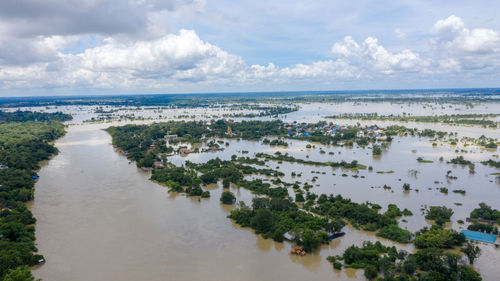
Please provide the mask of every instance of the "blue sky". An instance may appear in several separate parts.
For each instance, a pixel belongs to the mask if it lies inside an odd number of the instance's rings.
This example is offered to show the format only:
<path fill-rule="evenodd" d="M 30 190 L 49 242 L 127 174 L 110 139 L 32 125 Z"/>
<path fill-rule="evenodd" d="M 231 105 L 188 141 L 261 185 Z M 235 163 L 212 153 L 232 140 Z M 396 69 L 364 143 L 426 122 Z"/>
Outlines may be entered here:
<path fill-rule="evenodd" d="M 500 6 L 499 1 L 297 1 L 271 0 L 267 1 L 153 0 L 131 0 L 127 1 L 107 0 L 19 0 L 0 2 L 0 96 L 136 93 L 171 93 L 237 91 L 322 90 L 475 87 L 500 87 L 500 20 L 497 16 Z"/>

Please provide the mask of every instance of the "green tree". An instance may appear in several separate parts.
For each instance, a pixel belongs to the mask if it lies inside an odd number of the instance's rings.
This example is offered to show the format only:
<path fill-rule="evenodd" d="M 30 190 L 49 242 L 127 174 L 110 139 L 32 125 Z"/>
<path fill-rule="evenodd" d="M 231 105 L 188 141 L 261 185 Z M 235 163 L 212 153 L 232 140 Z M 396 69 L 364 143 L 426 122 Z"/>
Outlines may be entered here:
<path fill-rule="evenodd" d="M 341 231 L 344 226 L 345 226 L 345 222 L 340 218 L 336 218 L 327 224 L 326 229 L 328 231 L 331 233 L 335 233 Z"/>
<path fill-rule="evenodd" d="M 272 212 L 268 209 L 267 208 L 257 209 L 254 219 L 253 224 L 255 225 L 255 229 L 257 233 L 267 233 L 271 231 L 273 227 L 274 223 L 273 216 Z"/>
<path fill-rule="evenodd" d="M 223 204 L 229 204 L 227 205 L 233 204 L 236 200 L 236 198 L 232 192 L 228 191 L 223 191 L 221 195 L 220 200 Z"/>
<path fill-rule="evenodd" d="M 302 237 L 302 241 L 303 247 L 306 252 L 310 252 L 317 248 L 321 243 L 322 241 L 318 234 L 314 232 L 314 231 L 310 229 L 306 229 L 303 233 L 301 239 Z"/>
<path fill-rule="evenodd" d="M 367 265 L 365 268 L 364 272 L 364 276 L 368 279 L 371 280 L 377 277 L 378 276 L 378 272 L 375 266 L 373 265 Z"/>
<path fill-rule="evenodd" d="M 23 266 L 19 267 L 15 268 L 17 269 L 10 269 L 5 276 L 4 275 L 3 281 L 33 281 L 34 279 L 29 269 Z"/>
<path fill-rule="evenodd" d="M 468 241 L 461 250 L 467 257 L 469 259 L 469 263 L 472 265 L 473 264 L 475 259 L 479 257 L 481 253 L 481 249 L 476 245 L 475 245 L 469 241 Z"/>

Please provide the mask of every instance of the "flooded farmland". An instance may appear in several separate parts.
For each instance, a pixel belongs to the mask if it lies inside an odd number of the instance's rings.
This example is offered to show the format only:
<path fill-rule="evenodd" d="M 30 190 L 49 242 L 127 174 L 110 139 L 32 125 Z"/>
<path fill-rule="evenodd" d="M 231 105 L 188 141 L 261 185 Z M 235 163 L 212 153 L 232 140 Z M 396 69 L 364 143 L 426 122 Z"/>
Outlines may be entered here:
<path fill-rule="evenodd" d="M 154 120 L 85 124 L 78 122 L 68 127 L 66 135 L 55 143 L 60 153 L 42 167 L 31 208 L 37 220 L 36 234 L 39 251 L 46 257 L 47 263 L 33 270 L 35 277 L 47 280 L 295 280 L 313 279 L 365 280 L 362 270 L 346 269 L 334 270 L 325 257 L 340 254 L 352 244 L 360 245 L 364 241 L 379 241 L 411 252 L 414 246 L 399 244 L 376 237 L 374 233 L 357 230 L 349 226 L 344 228 L 346 235 L 323 246 L 317 251 L 304 257 L 290 255 L 291 243 L 279 243 L 255 234 L 251 229 L 241 228 L 226 217 L 233 207 L 220 204 L 219 199 L 222 188 L 210 185 L 211 199 L 202 199 L 169 192 L 167 188 L 149 180 L 150 174 L 139 169 L 111 145 L 111 138 L 104 129 L 111 125 L 121 125 L 128 122 L 145 123 L 161 120 L 169 120 L 182 113 L 165 113 Z M 300 181 L 313 182 L 313 193 L 339 194 L 360 203 L 369 201 L 385 207 L 391 203 L 409 209 L 415 215 L 405 218 L 407 222 L 400 221 L 398 225 L 413 232 L 429 224 L 420 210 L 426 206 L 444 205 L 454 210 L 451 226 L 456 230 L 464 228 L 456 222 L 464 219 L 481 201 L 499 209 L 500 184 L 491 173 L 499 172 L 494 168 L 482 165 L 480 161 L 498 157 L 498 151 L 472 146 L 458 148 L 443 142 L 433 146 L 429 138 L 414 136 L 396 137 L 380 157 L 374 157 L 369 149 L 357 146 L 351 147 L 324 146 L 318 143 L 308 149 L 305 141 L 289 140 L 289 147 L 274 147 L 253 141 L 224 140 L 230 144 L 222 151 L 169 157 L 170 162 L 181 166 L 186 160 L 199 163 L 218 157 L 228 161 L 233 154 L 244 156 L 241 151 L 249 151 L 250 156 L 258 152 L 272 153 L 279 151 L 297 158 L 319 161 L 357 160 L 361 164 L 373 167 L 373 171 L 363 170 L 353 171 L 293 163 L 270 161 L 265 165 L 285 173 L 283 181 L 292 182 L 291 171 L 302 172 Z M 301 110 L 280 117 L 285 121 L 316 122 L 333 113 L 343 113 L 346 104 L 321 105 L 305 104 Z M 482 254 L 476 263 L 476 268 L 486 280 L 494 280 L 500 273 L 495 261 L 500 257 L 500 251 L 492 245 L 481 244 Z M 474 127 L 446 126 L 435 124 L 416 124 L 415 127 L 456 131 L 463 136 L 477 137 L 482 134 L 496 139 L 500 135 L 497 130 Z M 390 112 L 401 105 L 375 104 L 371 106 L 347 106 L 347 111 L 370 112 L 386 110 Z M 475 174 L 470 174 L 468 168 L 445 163 L 459 154 L 476 163 Z M 247 190 L 233 186 L 231 190 L 235 193 L 238 201 L 251 202 L 253 195 Z M 401 110 L 421 110 L 419 114 L 446 113 L 441 107 L 433 110 L 420 106 L 409 105 Z M 499 112 L 498 104 L 474 107 L 480 113 Z M 81 121 L 94 115 L 83 109 Z M 412 190 L 404 193 L 402 183 L 410 183 Z M 450 180 L 444 176 L 451 169 L 456 179 Z M 444 195 L 438 189 L 445 186 L 451 191 Z M 450 192 L 455 189 L 466 190 L 466 195 Z M 418 163 L 418 156 L 434 162 Z M 206 110 L 198 110 L 199 117 L 206 114 Z M 383 184 L 391 186 L 391 190 L 383 189 Z M 379 171 L 394 171 L 383 174 Z"/>

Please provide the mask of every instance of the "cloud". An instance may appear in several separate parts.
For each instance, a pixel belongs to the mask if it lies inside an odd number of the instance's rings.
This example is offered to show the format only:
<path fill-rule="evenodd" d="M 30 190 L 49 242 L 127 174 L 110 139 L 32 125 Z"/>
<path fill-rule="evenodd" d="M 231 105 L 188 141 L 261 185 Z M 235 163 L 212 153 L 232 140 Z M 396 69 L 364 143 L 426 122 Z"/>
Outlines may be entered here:
<path fill-rule="evenodd" d="M 479 28 L 470 30 L 466 28 L 462 19 L 452 14 L 450 17 L 438 21 L 434 26 L 432 31 L 437 35 L 437 42 L 441 48 L 447 49 L 448 52 L 474 53 L 481 54 L 485 54 L 498 52 L 500 49 L 500 37 L 499 32 L 489 29 Z"/>
<path fill-rule="evenodd" d="M 359 45 L 351 36 L 346 36 L 343 41 L 335 43 L 332 47 L 331 51 L 332 55 L 336 56 L 340 60 L 348 62 L 348 64 L 357 69 L 358 72 L 366 75 L 391 74 L 398 72 L 414 72 L 419 71 L 430 64 L 417 54 L 407 49 L 405 49 L 397 53 L 392 53 L 378 43 L 377 38 L 368 37 Z"/>
<path fill-rule="evenodd" d="M 69 54 L 57 53 L 57 60 L 35 64 L 30 67 L 15 66 L 9 67 L 4 67 L 0 74 L 0 79 L 10 80 L 13 86 L 18 86 L 22 80 L 33 85 L 66 87 L 77 86 L 108 88 L 131 87 L 154 87 L 175 81 L 187 81 L 196 82 L 208 80 L 220 80 L 232 76 L 246 66 L 241 57 L 227 53 L 216 46 L 202 41 L 194 31 L 182 30 L 177 34 L 170 34 L 155 40 L 141 41 L 126 43 L 109 38 L 105 40 L 105 44 L 97 47 L 88 49 L 78 54 Z M 37 69 L 37 73 L 33 73 L 33 69 Z"/>
<path fill-rule="evenodd" d="M 397 38 L 402 39 L 406 38 L 406 33 L 402 31 L 398 28 L 397 27 L 394 31 L 395 34 Z"/>
<path fill-rule="evenodd" d="M 303 83 L 313 89 L 317 85 L 332 85 L 349 81 L 361 81 L 412 80 L 447 79 L 451 77 L 479 77 L 500 71 L 500 41 L 498 31 L 482 28 L 468 29 L 462 19 L 454 15 L 435 23 L 430 31 L 427 50 L 421 51 L 404 48 L 390 48 L 383 45 L 377 38 L 369 37 L 359 42 L 349 35 L 332 45 L 328 57 L 307 63 L 301 63 L 280 67 L 272 62 L 265 64 L 249 64 L 240 56 L 226 51 L 214 44 L 202 40 L 194 30 L 181 30 L 177 33 L 164 33 L 161 29 L 154 36 L 124 37 L 120 34 L 104 35 L 93 46 L 69 53 L 67 48 L 78 43 L 82 37 L 78 35 L 39 35 L 32 38 L 18 38 L 11 45 L 5 40 L 0 40 L 0 89 L 63 89 L 67 90 L 90 89 L 107 89 L 113 91 L 124 91 L 147 92 L 149 88 L 165 92 L 195 90 L 209 91 L 216 87 L 225 87 L 232 90 L 244 91 L 251 85 L 283 85 L 291 87 Z M 171 13 L 172 9 L 180 13 L 187 13 L 176 6 L 175 2 L 168 4 L 148 1 L 148 9 L 156 8 L 163 9 L 161 13 Z M 199 1 L 196 9 L 202 9 L 204 3 Z M 143 0 L 133 5 L 145 5 Z"/>
<path fill-rule="evenodd" d="M 436 59 L 440 59 L 446 62 L 439 65 L 449 65 L 449 61 L 453 65 L 456 71 L 474 70 L 480 72 L 489 71 L 500 66 L 500 33 L 494 30 L 482 28 L 470 29 L 466 28 L 462 19 L 454 15 L 452 15 L 447 18 L 436 22 L 431 31 L 437 36 L 432 42 L 434 51 L 434 55 Z"/>
<path fill-rule="evenodd" d="M 165 11 L 173 11 L 186 6 L 193 6 L 199 9 L 202 1 L 190 0 L 186 1 L 170 0 L 134 0 L 126 1 L 104 0 L 48 0 L 44 1 L 34 0 L 17 0 L 15 1 L 0 1 L 0 24 L 6 28 L 9 34 L 26 37 L 37 36 L 92 34 L 101 34 L 108 35 L 137 33 L 146 30 L 148 23 L 148 16 L 153 13 L 157 13 Z"/>
<path fill-rule="evenodd" d="M 17 0 L 15 1 L 0 1 L 0 64 L 21 64 L 34 63 L 53 60 L 57 57 L 57 53 L 79 39 L 91 38 L 99 43 L 103 38 L 112 37 L 116 40 L 129 41 L 156 39 L 169 33 L 169 25 L 167 19 L 173 19 L 177 16 L 186 16 L 190 11 L 194 13 L 202 11 L 204 6 L 204 0 L 131 0 L 127 1 L 105 0 L 48 0 L 44 1 L 32 0 Z"/>

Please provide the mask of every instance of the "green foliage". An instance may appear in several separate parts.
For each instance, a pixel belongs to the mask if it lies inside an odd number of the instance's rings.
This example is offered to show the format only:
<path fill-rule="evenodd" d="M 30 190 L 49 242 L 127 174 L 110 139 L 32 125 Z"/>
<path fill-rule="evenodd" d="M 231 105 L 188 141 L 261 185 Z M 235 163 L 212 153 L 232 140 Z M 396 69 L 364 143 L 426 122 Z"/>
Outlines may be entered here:
<path fill-rule="evenodd" d="M 172 121 L 160 123 L 154 123 L 148 126 L 134 125 L 127 125 L 119 127 L 111 127 L 106 130 L 112 137 L 113 144 L 128 152 L 128 158 L 136 161 L 139 167 L 152 167 L 152 162 L 157 159 L 154 155 L 162 153 L 172 153 L 172 147 L 166 145 L 165 135 L 177 135 L 178 139 L 171 141 L 176 142 L 198 143 L 204 137 L 215 137 L 226 138 L 239 137 L 246 140 L 257 140 L 265 136 L 278 136 L 286 133 L 281 121 L 251 121 L 231 122 L 224 120 L 211 121 L 213 122 L 197 121 Z M 229 127 L 235 134 L 227 134 Z M 153 149 L 151 145 L 155 145 Z"/>
<path fill-rule="evenodd" d="M 474 209 L 471 213 L 470 216 L 472 218 L 478 218 L 487 220 L 491 220 L 495 221 L 500 224 L 500 211 L 496 209 L 492 209 L 491 206 L 487 205 L 487 204 L 483 202 L 479 204 L 479 208 Z"/>
<path fill-rule="evenodd" d="M 254 198 L 252 201 L 252 208 L 242 205 L 238 208 L 232 211 L 229 217 L 242 226 L 254 228 L 257 234 L 262 234 L 264 238 L 271 238 L 277 241 L 283 241 L 283 234 L 290 231 L 297 238 L 297 242 L 301 243 L 306 251 L 312 251 L 317 248 L 319 244 L 327 241 L 328 234 L 321 230 L 327 227 L 328 220 L 313 215 L 298 209 L 297 205 L 287 199 L 277 198 Z"/>
<path fill-rule="evenodd" d="M 476 245 L 469 241 L 468 241 L 461 250 L 467 257 L 469 259 L 469 263 L 472 265 L 474 263 L 475 259 L 479 257 L 481 253 L 481 249 Z"/>
<path fill-rule="evenodd" d="M 472 164 L 472 162 L 468 160 L 465 160 L 463 156 L 458 156 L 454 158 L 447 162 L 447 163 L 463 165 L 468 165 Z"/>
<path fill-rule="evenodd" d="M 234 204 L 236 200 L 236 198 L 232 192 L 228 191 L 223 191 L 221 195 L 220 200 L 223 204 L 229 204 L 227 205 Z"/>
<path fill-rule="evenodd" d="M 445 229 L 435 226 L 430 229 L 424 228 L 418 232 L 416 234 L 414 241 L 415 246 L 420 249 L 430 248 L 445 249 L 449 249 L 455 246 L 461 246 L 466 240 L 464 235 L 453 230 Z"/>
<path fill-rule="evenodd" d="M 413 116 L 405 115 L 407 116 L 387 115 L 379 115 L 375 113 L 370 113 L 362 114 L 356 113 L 358 114 L 344 114 L 336 116 L 328 117 L 331 118 L 336 118 L 364 120 L 374 120 L 389 121 L 410 122 L 435 123 L 440 123 L 462 125 L 476 125 L 486 127 L 496 128 L 498 122 L 491 120 L 485 119 L 498 116 L 498 114 L 459 114 L 443 115 L 421 116 Z"/>
<path fill-rule="evenodd" d="M 378 274 L 377 268 L 376 267 L 372 265 L 369 265 L 365 267 L 364 274 L 365 277 L 370 280 L 374 279 Z"/>
<path fill-rule="evenodd" d="M 49 113 L 36 112 L 28 111 L 20 111 L 20 110 L 12 112 L 5 112 L 0 110 L 0 123 L 9 122 L 25 122 L 32 121 L 39 122 L 58 121 L 62 122 L 71 120 L 72 116 L 68 114 L 65 114 L 61 112 Z"/>
<path fill-rule="evenodd" d="M 382 214 L 379 213 L 379 206 L 375 204 L 361 204 L 353 202 L 349 199 L 346 199 L 339 195 L 335 196 L 331 195 L 321 195 L 319 200 L 317 201 L 317 205 L 312 208 L 311 211 L 319 215 L 335 218 L 345 218 L 350 221 L 353 225 L 359 225 L 368 231 L 374 231 L 384 229 L 379 235 L 388 239 L 396 239 L 396 241 L 403 243 L 407 243 L 411 237 L 411 233 L 399 228 L 395 217 L 403 215 L 403 213 L 396 205 L 390 204 L 386 213 Z"/>
<path fill-rule="evenodd" d="M 19 111 L 12 113 L 0 112 L 0 163 L 1 167 L 0 174 L 0 280 L 33 280 L 29 271 L 25 266 L 32 266 L 43 256 L 34 254 L 37 250 L 34 244 L 34 227 L 35 219 L 24 203 L 22 203 L 33 199 L 33 193 L 35 170 L 39 169 L 39 162 L 57 153 L 57 149 L 50 143 L 64 135 L 64 126 L 55 120 L 69 120 L 71 116 L 59 113 L 50 114 Z"/>
<path fill-rule="evenodd" d="M 454 213 L 452 209 L 444 206 L 430 206 L 429 210 L 428 210 L 426 215 L 425 218 L 429 220 L 434 220 L 438 225 L 442 225 L 446 222 L 449 222 L 451 217 Z"/>
<path fill-rule="evenodd" d="M 494 225 L 481 223 L 477 222 L 473 222 L 472 224 L 467 227 L 467 229 L 473 231 L 477 231 L 487 233 L 491 233 L 495 235 L 498 235 L 499 231 L 498 230 Z"/>
<path fill-rule="evenodd" d="M 305 200 L 303 196 L 303 193 L 301 192 L 297 192 L 295 195 L 295 202 L 301 203 L 299 202 L 305 202 Z"/>
<path fill-rule="evenodd" d="M 14 269 L 10 269 L 6 274 L 3 279 L 3 281 L 33 281 L 34 279 L 29 269 L 23 266 L 21 266 Z"/>
<path fill-rule="evenodd" d="M 299 163 L 309 165 L 324 166 L 328 166 L 336 168 L 340 167 L 348 169 L 363 169 L 367 168 L 361 164 L 359 164 L 357 160 L 354 160 L 349 163 L 345 161 L 337 162 L 322 162 L 306 160 L 293 157 L 288 155 L 288 153 L 282 155 L 280 152 L 276 152 L 275 155 L 272 155 L 264 153 L 257 153 L 256 156 L 258 158 L 264 158 L 267 160 L 280 161 L 284 161 L 292 163 Z"/>
<path fill-rule="evenodd" d="M 343 253 L 342 258 L 345 267 L 364 269 L 365 278 L 372 279 L 381 274 L 385 275 L 376 280 L 383 281 L 406 280 L 424 281 L 437 280 L 481 280 L 481 276 L 470 267 L 464 264 L 458 255 L 445 252 L 441 249 L 435 248 L 428 248 L 420 249 L 414 254 L 409 254 L 404 251 L 399 251 L 394 247 L 388 247 L 383 245 L 379 242 L 372 242 L 364 241 L 362 247 L 359 247 L 354 245 L 347 248 Z M 340 263 L 338 257 L 331 256 L 326 259 L 335 265 L 335 263 Z"/>
<path fill-rule="evenodd" d="M 382 151 L 380 147 L 381 146 L 375 145 L 374 145 L 372 150 L 372 154 L 375 155 L 381 155 Z"/>
<path fill-rule="evenodd" d="M 412 237 L 412 233 L 408 231 L 401 228 L 394 224 L 392 224 L 382 228 L 377 232 L 377 236 L 385 238 L 402 243 L 409 243 Z"/>

